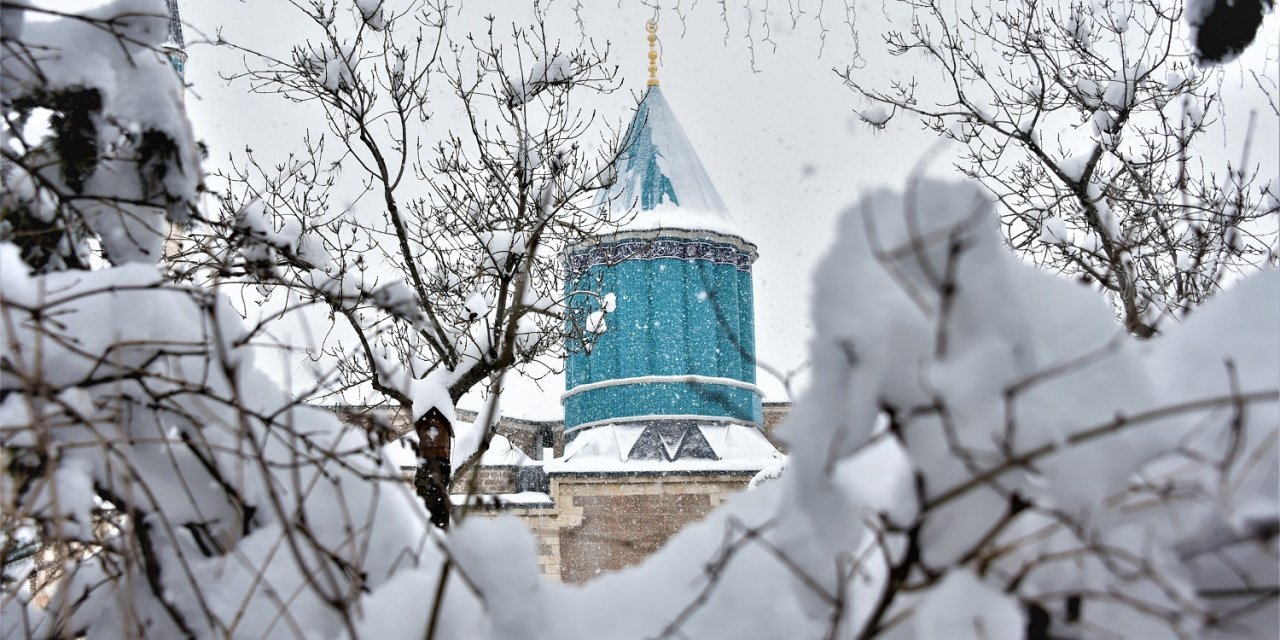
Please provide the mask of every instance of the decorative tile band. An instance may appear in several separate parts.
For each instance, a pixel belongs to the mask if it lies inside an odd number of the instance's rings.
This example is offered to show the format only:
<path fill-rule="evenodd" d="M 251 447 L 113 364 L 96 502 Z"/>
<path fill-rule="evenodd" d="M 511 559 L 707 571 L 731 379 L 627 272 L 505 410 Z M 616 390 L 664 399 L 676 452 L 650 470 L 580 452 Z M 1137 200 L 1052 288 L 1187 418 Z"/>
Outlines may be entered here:
<path fill-rule="evenodd" d="M 756 255 L 729 245 L 702 240 L 657 238 L 653 239 L 626 239 L 615 243 L 595 245 L 584 251 L 570 254 L 565 262 L 568 276 L 573 278 L 596 266 L 617 264 L 627 260 L 650 260 L 667 259 L 702 260 L 717 264 L 731 265 L 740 271 L 748 273 Z"/>

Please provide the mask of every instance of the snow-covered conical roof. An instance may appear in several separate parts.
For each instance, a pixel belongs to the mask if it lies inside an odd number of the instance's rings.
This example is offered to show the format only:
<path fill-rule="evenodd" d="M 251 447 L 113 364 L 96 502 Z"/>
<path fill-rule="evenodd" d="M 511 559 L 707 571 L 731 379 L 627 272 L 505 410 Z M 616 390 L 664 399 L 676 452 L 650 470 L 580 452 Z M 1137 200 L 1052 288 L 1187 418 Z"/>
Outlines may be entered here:
<path fill-rule="evenodd" d="M 606 206 L 614 213 L 613 218 L 624 221 L 624 229 L 677 228 L 712 231 L 741 236 L 724 203 L 659 87 L 650 85 L 629 126 L 617 164 L 617 176 L 613 186 L 597 195 L 596 206 Z"/>

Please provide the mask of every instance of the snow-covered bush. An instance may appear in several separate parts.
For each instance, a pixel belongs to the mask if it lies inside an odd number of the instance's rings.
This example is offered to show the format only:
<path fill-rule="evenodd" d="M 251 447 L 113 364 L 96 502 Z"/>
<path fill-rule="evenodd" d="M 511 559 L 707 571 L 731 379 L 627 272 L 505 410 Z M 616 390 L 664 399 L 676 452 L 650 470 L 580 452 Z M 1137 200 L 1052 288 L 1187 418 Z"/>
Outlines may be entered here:
<path fill-rule="evenodd" d="M 353 625 L 363 593 L 383 583 L 400 566 L 430 567 L 433 545 L 425 511 L 369 442 L 368 433 L 339 423 L 332 414 L 303 406 L 254 367 L 253 341 L 259 327 L 245 327 L 219 288 L 174 284 L 157 265 L 168 222 L 182 222 L 200 184 L 199 162 L 182 103 L 180 79 L 156 47 L 164 38 L 167 14 L 160 0 L 121 0 L 78 16 L 19 6 L 3 6 L 3 232 L 0 248 L 0 638 L 220 637 L 329 636 Z M 50 20 L 27 21 L 27 13 L 49 13 Z"/>
<path fill-rule="evenodd" d="M 817 273 L 813 383 L 782 430 L 793 446 L 786 474 L 732 499 L 705 521 L 684 531 L 645 564 L 574 588 L 533 582 L 532 540 L 513 521 L 468 522 L 450 535 L 461 567 L 481 591 L 522 585 L 517 609 L 491 606 L 493 637 L 511 637 L 512 616 L 521 616 L 520 638 L 1266 638 L 1276 629 L 1280 468 L 1280 271 L 1257 273 L 1151 341 L 1136 341 L 1116 322 L 1107 302 L 1088 288 L 1020 263 L 999 239 L 992 205 L 976 186 L 923 182 L 906 198 L 888 191 L 871 194 L 844 216 L 836 244 Z M 375 591 L 375 602 L 401 596 Z"/>
<path fill-rule="evenodd" d="M 392 467 L 371 449 L 367 433 L 339 423 L 330 412 L 302 406 L 255 368 L 240 318 L 219 293 L 170 284 L 154 264 L 29 276 L 13 244 L 0 244 L 0 329 L 2 381 L 4 553 L 38 543 L 43 566 L 6 562 L 2 637 L 258 637 L 327 635 L 349 623 L 363 591 L 384 582 L 397 567 L 417 564 L 430 540 L 425 512 Z M 47 607 L 23 606 L 52 579 Z"/>
<path fill-rule="evenodd" d="M 166 222 L 182 223 L 194 201 L 201 176 L 199 154 L 182 107 L 182 83 L 157 46 L 167 33 L 167 14 L 162 3 L 144 0 L 118 0 L 69 19 L 31 20 L 53 11 L 4 4 L 0 88 L 4 119 L 0 126 L 0 151 L 3 155 L 0 239 L 19 243 L 24 261 L 40 270 L 87 267 L 95 250 L 113 264 L 136 261 L 153 262 L 159 258 L 167 232 Z"/>

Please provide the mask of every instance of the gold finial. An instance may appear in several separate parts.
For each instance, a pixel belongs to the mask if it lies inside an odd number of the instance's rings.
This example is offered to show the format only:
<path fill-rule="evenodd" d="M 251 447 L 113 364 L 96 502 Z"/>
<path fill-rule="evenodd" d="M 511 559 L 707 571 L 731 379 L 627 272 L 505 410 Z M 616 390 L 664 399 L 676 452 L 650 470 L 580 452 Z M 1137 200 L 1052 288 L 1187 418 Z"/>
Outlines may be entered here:
<path fill-rule="evenodd" d="M 649 53 L 648 51 L 649 64 L 648 69 L 649 73 L 648 86 L 659 86 L 659 82 L 657 78 L 657 59 L 658 55 L 656 49 L 657 33 L 657 21 L 651 18 L 646 24 L 647 37 L 649 45 Z"/>

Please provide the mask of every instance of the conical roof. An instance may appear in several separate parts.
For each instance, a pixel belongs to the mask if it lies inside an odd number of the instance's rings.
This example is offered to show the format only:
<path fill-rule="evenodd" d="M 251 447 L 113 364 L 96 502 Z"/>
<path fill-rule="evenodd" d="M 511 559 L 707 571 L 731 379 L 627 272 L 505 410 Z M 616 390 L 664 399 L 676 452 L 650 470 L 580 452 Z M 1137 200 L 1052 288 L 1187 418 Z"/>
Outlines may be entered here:
<path fill-rule="evenodd" d="M 166 0 L 166 3 L 169 16 L 168 29 L 168 37 L 166 43 L 178 49 L 184 49 L 185 45 L 182 28 L 182 24 L 179 12 L 178 0 Z"/>
<path fill-rule="evenodd" d="M 715 231 L 741 236 L 724 203 L 659 87 L 651 86 L 638 106 L 623 143 L 623 150 L 616 161 L 617 176 L 613 186 L 597 195 L 596 205 L 609 207 L 615 219 L 625 220 L 625 229 L 668 227 Z"/>

